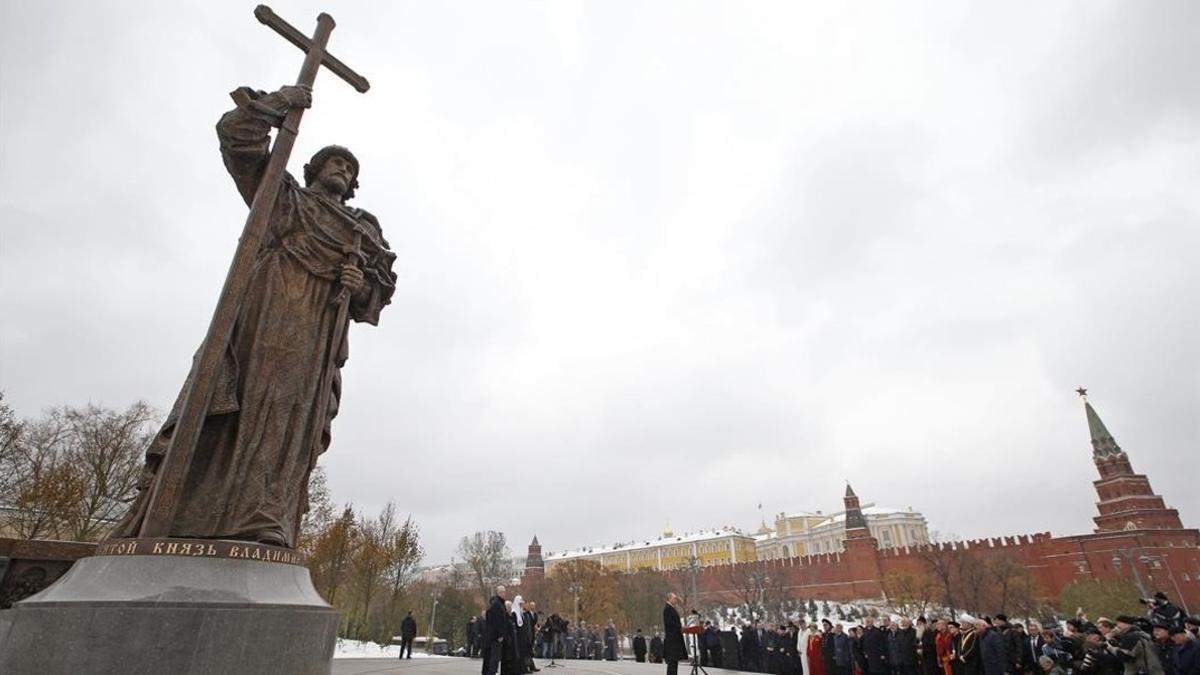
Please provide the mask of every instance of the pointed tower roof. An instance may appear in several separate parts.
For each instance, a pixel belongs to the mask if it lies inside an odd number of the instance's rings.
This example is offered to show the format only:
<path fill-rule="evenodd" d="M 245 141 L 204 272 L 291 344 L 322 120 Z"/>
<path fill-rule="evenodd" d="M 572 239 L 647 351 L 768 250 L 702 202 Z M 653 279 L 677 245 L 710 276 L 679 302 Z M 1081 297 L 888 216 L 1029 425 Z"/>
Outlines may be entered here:
<path fill-rule="evenodd" d="M 1080 389 L 1083 393 L 1079 394 L 1085 403 L 1085 412 L 1089 429 L 1094 458 L 1101 459 L 1124 454 L 1086 397 L 1086 390 Z"/>
<path fill-rule="evenodd" d="M 531 546 L 540 546 L 537 536 L 535 534 L 531 543 Z"/>
<path fill-rule="evenodd" d="M 863 534 L 858 536 L 869 536 L 869 532 L 864 515 L 861 510 L 859 499 L 852 489 L 847 481 L 847 486 L 846 493 L 844 497 L 845 523 L 848 538 L 855 536 L 852 531 L 861 530 Z"/>
<path fill-rule="evenodd" d="M 1092 482 L 1099 497 L 1097 504 L 1099 515 L 1093 518 L 1097 532 L 1111 532 L 1133 530 L 1178 530 L 1183 528 L 1178 511 L 1167 507 L 1162 497 L 1154 492 L 1147 477 L 1134 471 L 1127 455 L 1118 445 L 1086 397 L 1087 390 L 1082 388 L 1076 390 L 1084 402 L 1090 437 L 1093 448 L 1093 460 L 1101 478 Z"/>

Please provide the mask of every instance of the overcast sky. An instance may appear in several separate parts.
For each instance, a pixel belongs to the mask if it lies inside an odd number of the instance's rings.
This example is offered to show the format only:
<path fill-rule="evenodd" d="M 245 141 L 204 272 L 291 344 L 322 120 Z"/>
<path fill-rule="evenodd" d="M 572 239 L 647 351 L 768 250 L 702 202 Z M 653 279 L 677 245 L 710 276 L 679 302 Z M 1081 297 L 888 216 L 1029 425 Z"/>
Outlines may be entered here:
<path fill-rule="evenodd" d="M 1180 2 L 973 3 L 559 2 L 277 2 L 275 10 L 307 34 L 321 8 L 335 13 L 330 51 L 371 80 L 366 96 L 324 71 L 302 128 L 292 169 L 325 143 L 348 144 L 363 162 L 356 204 L 377 214 L 397 256 L 398 290 L 379 327 L 353 325 L 342 408 L 325 463 L 336 500 L 374 511 L 391 499 L 421 525 L 430 563 L 449 559 L 460 536 L 481 529 L 502 529 L 520 554 L 535 532 L 548 550 L 650 537 L 664 528 L 758 527 L 758 511 L 838 510 L 846 478 L 866 502 L 924 512 L 932 530 L 968 537 L 1044 531 L 1067 534 L 1091 531 L 1096 475 L 1077 386 L 1083 385 L 1116 439 L 1188 526 L 1200 526 L 1196 460 L 1200 431 L 1200 117 L 1200 3 Z M 0 6 L 0 388 L 22 416 L 59 404 L 125 405 L 138 398 L 169 409 L 206 327 L 246 211 L 220 160 L 213 126 L 239 84 L 269 89 L 294 81 L 302 53 L 255 21 L 252 2 L 4 2 Z"/>

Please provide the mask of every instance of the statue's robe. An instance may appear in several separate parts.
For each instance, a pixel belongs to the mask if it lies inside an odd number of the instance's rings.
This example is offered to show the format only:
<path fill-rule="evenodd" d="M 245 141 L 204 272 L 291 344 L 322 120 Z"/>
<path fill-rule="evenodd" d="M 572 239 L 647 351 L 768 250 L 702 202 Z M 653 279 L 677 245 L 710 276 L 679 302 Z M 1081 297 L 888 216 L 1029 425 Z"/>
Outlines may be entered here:
<path fill-rule="evenodd" d="M 339 277 L 358 230 L 361 234 L 359 267 L 364 272 L 364 287 L 352 296 L 348 314 L 355 321 L 377 324 L 380 312 L 390 301 L 397 279 L 391 269 L 394 258 L 375 218 L 363 210 L 349 208 L 301 186 L 289 174 L 284 181 L 224 358 L 215 392 L 182 489 L 169 536 L 249 540 L 294 547 L 307 503 L 307 483 L 318 456 L 329 446 L 331 420 L 337 415 L 341 384 L 339 372 L 348 355 L 346 340 L 331 345 L 338 311 Z M 252 200 L 269 157 L 269 131 L 280 119 L 270 112 L 287 109 L 277 95 L 257 94 L 251 102 L 225 114 L 216 126 L 226 167 L 248 205 Z M 182 391 L 169 417 L 147 450 L 147 465 L 138 496 L 127 517 L 114 529 L 113 537 L 136 536 L 144 516 L 153 476 L 169 444 L 182 403 Z M 322 392 L 322 373 L 332 366 L 330 389 Z M 317 419 L 323 397 L 329 398 L 323 419 Z"/>

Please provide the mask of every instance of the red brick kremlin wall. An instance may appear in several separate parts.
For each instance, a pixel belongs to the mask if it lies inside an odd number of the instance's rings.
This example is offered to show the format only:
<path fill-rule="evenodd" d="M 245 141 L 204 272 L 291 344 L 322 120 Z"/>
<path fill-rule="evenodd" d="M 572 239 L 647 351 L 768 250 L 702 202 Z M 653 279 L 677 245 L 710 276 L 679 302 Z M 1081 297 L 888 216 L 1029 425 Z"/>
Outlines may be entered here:
<path fill-rule="evenodd" d="M 1162 590 L 1174 599 L 1181 597 L 1193 613 L 1200 607 L 1200 531 L 1193 529 L 1110 532 L 1054 538 L 1047 533 L 993 538 L 900 549 L 878 549 L 873 539 L 864 540 L 866 546 L 843 552 L 701 568 L 697 573 L 697 589 L 702 600 L 738 604 L 748 574 L 759 570 L 775 581 L 767 584 L 775 589 L 780 583 L 789 598 L 846 601 L 883 597 L 882 579 L 890 573 L 934 574 L 930 558 L 936 549 L 945 555 L 962 555 L 983 558 L 1004 556 L 1019 563 L 1037 580 L 1039 589 L 1047 598 L 1055 598 L 1065 586 L 1075 581 L 1114 578 L 1133 579 L 1130 558 L 1137 566 L 1148 592 Z M 691 580 L 687 571 L 668 571 L 672 584 L 686 590 Z M 1121 559 L 1121 566 L 1113 565 L 1114 556 Z"/>
<path fill-rule="evenodd" d="M 1161 590 L 1192 613 L 1200 613 L 1200 530 L 1184 528 L 1177 511 L 1166 506 L 1145 475 L 1135 473 L 1127 454 L 1119 447 L 1080 388 L 1099 480 L 1092 481 L 1098 496 L 1094 533 L 1054 538 L 1048 533 L 1002 537 L 903 549 L 878 549 L 863 520 L 857 495 L 847 486 L 845 502 L 847 531 L 844 552 L 702 568 L 697 574 L 697 593 L 705 600 L 738 604 L 746 595 L 747 579 L 752 572 L 761 572 L 774 581 L 766 585 L 776 590 L 781 583 L 788 598 L 844 601 L 883 597 L 883 578 L 892 573 L 934 575 L 934 560 L 966 555 L 980 560 L 1004 558 L 1018 564 L 1031 574 L 1044 598 L 1056 598 L 1065 586 L 1077 581 L 1121 578 L 1141 583 L 1148 594 Z M 676 571 L 667 573 L 680 590 L 690 588 L 690 572 Z"/>

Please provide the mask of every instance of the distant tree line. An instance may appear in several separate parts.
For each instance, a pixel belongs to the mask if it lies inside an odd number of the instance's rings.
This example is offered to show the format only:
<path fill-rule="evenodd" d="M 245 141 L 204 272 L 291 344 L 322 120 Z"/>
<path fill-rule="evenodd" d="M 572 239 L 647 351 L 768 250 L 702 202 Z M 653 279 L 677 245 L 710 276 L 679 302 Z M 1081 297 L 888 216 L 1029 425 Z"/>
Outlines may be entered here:
<path fill-rule="evenodd" d="M 399 629 L 408 607 L 408 594 L 423 554 L 418 527 L 411 517 L 400 518 L 394 502 L 388 502 L 377 516 L 370 516 L 347 504 L 338 509 L 332 505 L 323 468 L 317 467 L 310 478 L 308 511 L 303 521 L 298 548 L 305 554 L 314 585 L 323 598 L 341 612 L 340 637 L 388 644 Z"/>

